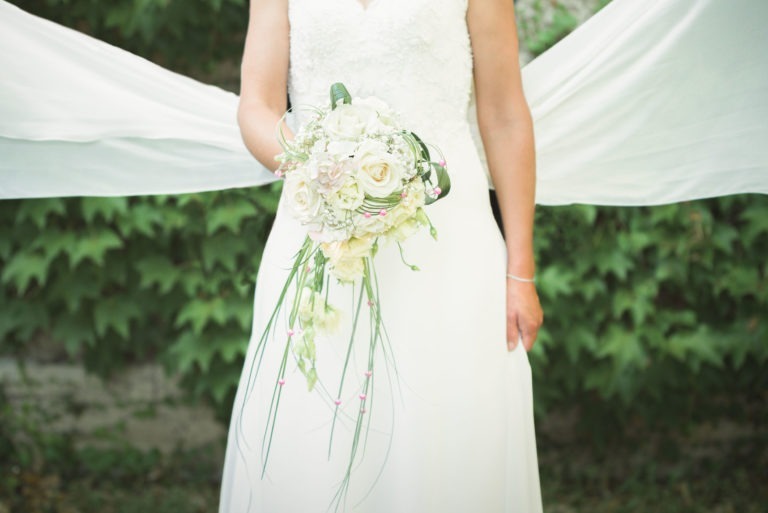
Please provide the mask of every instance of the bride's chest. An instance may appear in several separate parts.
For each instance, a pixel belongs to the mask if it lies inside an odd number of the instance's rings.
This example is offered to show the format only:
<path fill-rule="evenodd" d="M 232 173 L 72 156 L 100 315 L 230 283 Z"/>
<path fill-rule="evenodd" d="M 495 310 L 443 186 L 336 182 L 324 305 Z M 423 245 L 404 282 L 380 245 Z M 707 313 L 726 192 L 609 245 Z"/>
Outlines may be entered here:
<path fill-rule="evenodd" d="M 292 45 L 309 45 L 319 54 L 353 53 L 378 47 L 403 51 L 417 51 L 434 47 L 445 46 L 444 42 L 464 37 L 466 32 L 466 16 L 467 0 L 289 0 L 289 16 Z"/>

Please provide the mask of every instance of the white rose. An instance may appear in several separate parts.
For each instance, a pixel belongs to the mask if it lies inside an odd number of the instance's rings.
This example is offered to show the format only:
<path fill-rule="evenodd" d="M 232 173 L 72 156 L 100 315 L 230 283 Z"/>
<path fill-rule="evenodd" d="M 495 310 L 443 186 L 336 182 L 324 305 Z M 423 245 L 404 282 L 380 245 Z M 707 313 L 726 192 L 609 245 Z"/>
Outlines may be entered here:
<path fill-rule="evenodd" d="M 371 108 L 363 107 L 358 107 L 353 104 L 342 103 L 344 104 L 338 104 L 336 108 L 329 112 L 322 123 L 322 127 L 332 139 L 351 140 L 357 140 L 365 133 L 365 129 L 369 122 L 372 114 Z"/>
<path fill-rule="evenodd" d="M 336 140 L 327 144 L 327 152 L 339 160 L 350 157 L 355 153 L 357 146 L 357 141 Z"/>
<path fill-rule="evenodd" d="M 310 180 L 303 169 L 300 168 L 287 173 L 284 185 L 286 197 L 289 206 L 300 220 L 306 222 L 312 221 L 318 214 L 322 201 L 321 197 L 314 188 Z"/>
<path fill-rule="evenodd" d="M 356 177 L 363 191 L 373 197 L 385 197 L 401 188 L 402 182 L 403 170 L 399 162 L 388 152 L 385 144 L 375 140 L 365 140 L 359 147 L 354 159 L 357 169 Z"/>
<path fill-rule="evenodd" d="M 353 98 L 352 104 L 360 107 L 364 107 L 370 109 L 370 115 L 368 118 L 368 129 L 371 131 L 385 130 L 399 127 L 398 117 L 391 107 L 377 97 L 370 96 L 363 98 Z"/>

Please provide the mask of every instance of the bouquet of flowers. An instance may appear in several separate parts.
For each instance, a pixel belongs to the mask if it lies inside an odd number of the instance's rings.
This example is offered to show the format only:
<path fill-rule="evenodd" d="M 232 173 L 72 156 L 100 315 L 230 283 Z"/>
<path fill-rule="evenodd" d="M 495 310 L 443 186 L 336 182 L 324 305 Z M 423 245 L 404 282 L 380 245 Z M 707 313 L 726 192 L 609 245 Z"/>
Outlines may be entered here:
<path fill-rule="evenodd" d="M 351 348 L 362 304 L 367 304 L 372 328 L 368 345 L 368 365 L 365 383 L 359 394 L 360 402 L 349 470 L 357 447 L 373 372 L 374 352 L 383 335 L 374 259 L 380 243 L 393 242 L 398 245 L 404 263 L 416 271 L 416 266 L 405 263 L 401 242 L 423 227 L 428 227 L 433 239 L 438 234 L 423 208 L 448 194 L 450 183 L 442 153 L 433 147 L 441 157 L 433 161 L 428 145 L 412 132 L 402 127 L 397 115 L 386 103 L 374 97 L 353 99 L 342 83 L 331 85 L 329 106 L 310 108 L 313 115 L 299 128 L 292 141 L 287 141 L 281 128 L 277 134 L 284 152 L 276 157 L 280 164 L 275 174 L 284 178 L 284 195 L 290 209 L 307 229 L 307 234 L 297 254 L 276 306 L 258 344 L 255 358 L 259 359 L 280 310 L 287 300 L 290 306 L 283 358 L 275 384 L 265 440 L 268 452 L 263 461 L 265 469 L 281 391 L 284 386 L 288 360 L 291 355 L 306 379 L 309 391 L 317 382 L 315 335 L 337 330 L 342 313 L 326 300 L 332 277 L 337 284 L 361 282 L 360 292 L 353 309 Z M 342 403 L 340 396 L 347 367 L 339 378 L 338 395 L 332 398 L 337 412 Z M 292 282 L 295 286 L 293 298 L 287 297 Z"/>

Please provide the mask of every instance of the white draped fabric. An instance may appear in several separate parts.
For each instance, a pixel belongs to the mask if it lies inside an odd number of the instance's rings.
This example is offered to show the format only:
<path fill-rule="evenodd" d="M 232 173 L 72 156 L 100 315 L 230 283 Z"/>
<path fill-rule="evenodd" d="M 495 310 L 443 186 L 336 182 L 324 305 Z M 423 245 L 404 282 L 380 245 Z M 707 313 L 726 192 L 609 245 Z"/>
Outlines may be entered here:
<path fill-rule="evenodd" d="M 537 204 L 584 203 L 618 205 L 652 205 L 745 192 L 768 193 L 768 35 L 768 0 L 615 0 L 555 46 L 523 68 L 524 89 L 534 117 L 537 158 Z M 0 198 L 178 193 L 261 185 L 276 179 L 248 153 L 240 137 L 236 119 L 237 96 L 167 70 L 133 54 L 38 17 L 0 0 Z"/>

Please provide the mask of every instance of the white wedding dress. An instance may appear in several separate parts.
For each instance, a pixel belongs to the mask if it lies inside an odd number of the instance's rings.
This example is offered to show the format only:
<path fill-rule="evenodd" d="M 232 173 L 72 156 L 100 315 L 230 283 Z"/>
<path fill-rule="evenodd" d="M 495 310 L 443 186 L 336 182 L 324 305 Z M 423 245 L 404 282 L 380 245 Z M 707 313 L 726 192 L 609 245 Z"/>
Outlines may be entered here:
<path fill-rule="evenodd" d="M 465 18 L 466 0 L 376 0 L 365 9 L 355 0 L 289 0 L 289 17 L 291 25 L 289 91 L 293 105 L 328 103 L 330 84 L 341 80 L 354 96 L 376 95 L 401 113 L 403 124 L 443 150 L 452 180 L 450 195 L 426 209 L 439 234 L 437 242 L 424 230 L 404 243 L 406 259 L 422 268 L 416 273 L 403 264 L 397 246 L 384 247 L 375 259 L 380 284 L 382 313 L 391 345 L 391 366 L 381 351 L 375 356 L 373 404 L 368 404 L 370 423 L 364 456 L 355 459 L 346 506 L 337 511 L 377 513 L 541 512 L 530 369 L 522 343 L 511 354 L 506 347 L 505 279 L 506 249 L 490 208 L 486 177 L 470 131 L 467 114 L 472 82 L 472 56 Z M 305 232 L 282 201 L 258 270 L 252 338 L 234 406 L 224 470 L 220 512 L 284 512 L 323 513 L 331 503 L 347 468 L 367 360 L 368 329 L 358 330 L 352 369 L 345 384 L 330 460 L 328 450 L 336 390 L 344 363 L 352 315 L 353 287 L 332 284 L 331 302 L 343 309 L 347 320 L 341 334 L 318 341 L 318 371 L 322 385 L 311 393 L 290 358 L 266 472 L 261 480 L 262 443 L 266 418 L 284 346 L 287 321 L 281 318 L 253 383 L 248 384 L 254 352 Z M 291 120 L 296 127 L 302 117 Z"/>
<path fill-rule="evenodd" d="M 289 91 L 293 105 L 326 103 L 330 84 L 341 80 L 355 96 L 375 95 L 390 103 L 417 134 L 444 150 L 453 185 L 450 195 L 427 209 L 440 237 L 436 242 L 424 231 L 405 242 L 405 259 L 422 269 L 415 273 L 405 266 L 396 247 L 383 247 L 376 259 L 383 317 L 393 353 L 377 353 L 365 449 L 358 451 L 342 511 L 375 513 L 440 512 L 525 513 L 541 511 L 534 427 L 530 368 L 524 349 L 507 352 L 505 336 L 505 245 L 492 217 L 488 196 L 488 177 L 472 107 L 472 56 L 465 18 L 467 0 L 373 0 L 366 9 L 356 0 L 289 0 L 291 31 Z M 765 57 L 768 3 L 761 0 L 617 0 L 523 70 L 524 88 L 534 117 L 537 158 L 537 203 L 648 205 L 745 192 L 768 193 L 768 79 Z M 244 148 L 235 122 L 236 96 L 167 71 L 131 54 L 29 14 L 0 0 L 0 179 L 0 198 L 177 193 L 264 184 L 275 179 Z M 318 343 L 319 386 L 308 394 L 302 375 L 289 366 L 266 470 L 262 478 L 264 426 L 284 345 L 282 316 L 255 376 L 252 367 L 256 344 L 305 233 L 281 203 L 262 260 L 256 286 L 252 334 L 233 409 L 221 489 L 220 513 L 322 513 L 330 506 L 349 462 L 351 419 L 359 407 L 358 395 L 366 367 L 365 344 L 357 345 L 328 459 L 333 402 L 350 326 Z M 352 287 L 335 286 L 329 300 L 351 317 Z M 368 341 L 365 321 L 357 340 Z M 294 128 L 301 117 L 288 118 Z"/>

